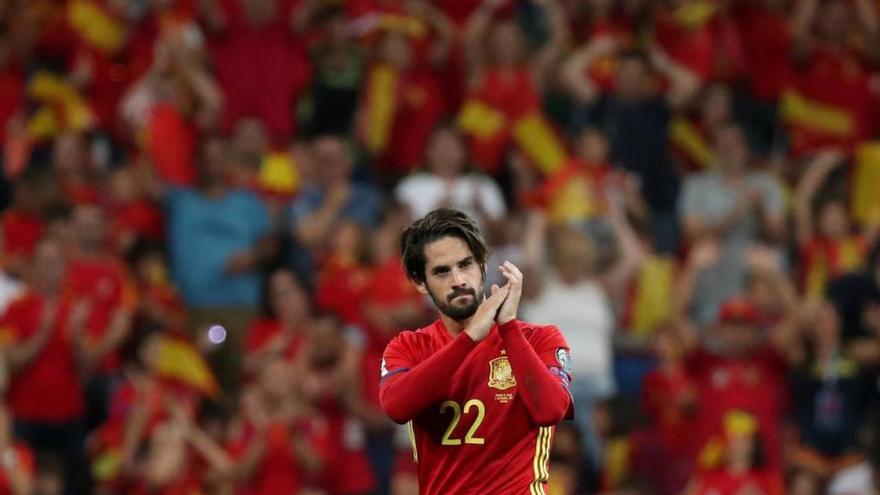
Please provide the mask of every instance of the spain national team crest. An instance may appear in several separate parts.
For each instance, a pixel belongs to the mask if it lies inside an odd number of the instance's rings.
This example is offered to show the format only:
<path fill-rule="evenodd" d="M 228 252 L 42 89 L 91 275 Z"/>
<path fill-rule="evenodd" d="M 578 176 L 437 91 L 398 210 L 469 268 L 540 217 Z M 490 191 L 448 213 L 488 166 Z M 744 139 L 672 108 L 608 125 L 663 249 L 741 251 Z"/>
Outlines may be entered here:
<path fill-rule="evenodd" d="M 505 355 L 489 361 L 490 368 L 488 386 L 494 388 L 501 390 L 509 389 L 517 385 L 516 380 L 513 374 L 508 358 Z"/>

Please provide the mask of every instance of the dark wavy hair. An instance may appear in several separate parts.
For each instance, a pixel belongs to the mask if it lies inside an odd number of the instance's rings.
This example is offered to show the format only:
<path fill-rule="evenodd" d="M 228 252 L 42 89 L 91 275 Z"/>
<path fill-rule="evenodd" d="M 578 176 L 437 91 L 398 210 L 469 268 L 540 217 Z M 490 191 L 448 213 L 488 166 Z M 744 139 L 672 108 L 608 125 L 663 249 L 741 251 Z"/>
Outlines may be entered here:
<path fill-rule="evenodd" d="M 400 246 L 402 261 L 408 277 L 415 282 L 424 284 L 426 280 L 425 271 L 426 266 L 425 251 L 425 246 L 431 243 L 446 237 L 457 237 L 466 243 L 479 266 L 484 280 L 486 275 L 486 264 L 489 254 L 489 249 L 477 223 L 465 213 L 453 208 L 440 208 L 430 212 L 422 218 L 414 222 L 401 233 Z"/>

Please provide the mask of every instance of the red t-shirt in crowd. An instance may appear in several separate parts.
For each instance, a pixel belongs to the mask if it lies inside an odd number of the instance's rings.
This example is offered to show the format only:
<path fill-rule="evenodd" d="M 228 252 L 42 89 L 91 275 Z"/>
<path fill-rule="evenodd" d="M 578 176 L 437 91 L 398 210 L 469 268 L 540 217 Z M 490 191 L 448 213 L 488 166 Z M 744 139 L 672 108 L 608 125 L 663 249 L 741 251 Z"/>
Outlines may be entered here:
<path fill-rule="evenodd" d="M 535 425 L 522 399 L 518 396 L 517 387 L 526 385 L 516 383 L 499 329 L 495 328 L 467 354 L 450 382 L 442 403 L 432 404 L 410 423 L 419 470 L 419 489 L 423 495 L 458 493 L 544 493 L 549 475 L 549 452 L 555 427 L 540 427 Z M 431 325 L 413 332 L 403 332 L 393 339 L 384 353 L 382 375 L 386 378 L 410 370 L 455 340 L 439 319 Z M 558 328 L 550 326 L 535 326 L 523 323 L 523 333 L 541 361 L 549 367 L 559 368 L 561 351 L 567 352 L 568 345 Z M 565 378 L 559 377 L 566 387 Z"/>
<path fill-rule="evenodd" d="M 164 102 L 157 104 L 151 109 L 146 126 L 146 151 L 152 162 L 159 176 L 166 182 L 173 185 L 182 187 L 195 185 L 196 179 L 195 153 L 198 137 L 198 133 L 193 123 L 187 120 L 180 110 L 170 103 Z"/>
<path fill-rule="evenodd" d="M 210 45 L 216 70 L 217 79 L 225 95 L 223 128 L 228 132 L 241 117 L 253 116 L 262 120 L 272 137 L 279 142 L 283 142 L 296 134 L 294 115 L 297 97 L 308 84 L 311 76 L 311 68 L 303 47 L 291 33 L 289 19 L 296 2 L 286 0 L 278 1 L 278 10 L 274 20 L 261 28 L 248 25 L 242 1 L 224 0 L 222 4 L 228 24 L 224 31 L 210 40 Z"/>
<path fill-rule="evenodd" d="M 281 321 L 274 319 L 264 318 L 254 321 L 248 328 L 244 344 L 244 349 L 246 354 L 254 354 L 262 350 L 269 344 L 281 335 L 283 331 L 283 326 Z M 301 348 L 303 341 L 303 332 L 296 328 L 294 337 L 289 341 L 282 354 L 285 359 L 293 360 Z"/>
<path fill-rule="evenodd" d="M 0 71 L 0 128 L 5 132 L 10 119 L 16 112 L 22 109 L 24 90 L 24 78 L 21 68 L 14 64 L 9 64 Z"/>
<path fill-rule="evenodd" d="M 0 218 L 2 224 L 3 246 L 3 253 L 6 258 L 15 257 L 30 258 L 36 245 L 43 233 L 44 223 L 40 217 L 32 213 L 11 209 L 4 212 Z"/>
<path fill-rule="evenodd" d="M 752 471 L 745 473 L 733 473 L 726 470 L 717 470 L 702 474 L 697 480 L 697 488 L 694 493 L 698 495 L 737 495 L 745 492 L 750 488 L 755 491 L 746 492 L 755 495 L 781 495 L 785 492 L 779 477 L 773 474 L 759 471 Z"/>
<path fill-rule="evenodd" d="M 687 370 L 682 367 L 671 373 L 665 373 L 660 370 L 651 371 L 645 377 L 642 389 L 642 405 L 644 410 L 665 446 L 670 452 L 680 455 L 690 455 L 696 447 L 689 433 L 693 427 L 697 392 L 695 381 L 688 375 Z M 692 401 L 688 408 L 688 400 Z"/>
<path fill-rule="evenodd" d="M 84 397 L 76 366 L 72 338 L 67 325 L 71 304 L 69 298 L 62 298 L 57 309 L 57 317 L 48 342 L 31 363 L 12 374 L 8 397 L 13 416 L 22 421 L 55 422 L 65 422 L 79 419 L 84 411 Z M 20 344 L 34 335 L 40 327 L 45 296 L 32 292 L 26 292 L 10 305 L 0 323 L 16 344 Z"/>
<path fill-rule="evenodd" d="M 164 218 L 161 209 L 153 202 L 146 200 L 140 200 L 116 205 L 113 211 L 114 222 L 112 236 L 114 243 L 117 247 L 123 247 L 122 242 L 135 238 L 155 240 L 161 240 L 164 236 Z"/>
<path fill-rule="evenodd" d="M 781 419 L 784 415 L 787 366 L 783 358 L 775 350 L 768 346 L 749 357 L 737 358 L 719 355 L 700 349 L 687 359 L 688 373 L 695 379 L 698 390 L 698 410 L 695 434 L 701 448 L 710 438 L 723 436 L 723 422 L 725 414 L 734 409 L 747 411 L 754 415 L 758 422 L 758 426 L 768 467 L 781 467 Z"/>
<path fill-rule="evenodd" d="M 319 309 L 336 313 L 345 323 L 359 325 L 363 323 L 362 307 L 359 303 L 365 295 L 367 287 L 370 281 L 370 273 L 369 269 L 353 260 L 348 260 L 337 257 L 331 257 L 324 265 L 319 277 L 315 294 L 315 303 Z"/>
<path fill-rule="evenodd" d="M 85 299 L 92 303 L 91 312 L 86 322 L 86 336 L 93 341 L 101 338 L 107 330 L 115 312 L 121 308 L 133 309 L 136 301 L 135 289 L 129 278 L 127 269 L 121 260 L 110 256 L 101 256 L 97 257 L 77 257 L 70 262 L 68 269 L 66 287 L 67 294 L 72 300 Z M 118 352 L 112 350 L 103 360 L 100 367 L 101 371 L 108 372 L 117 370 L 121 364 Z"/>
<path fill-rule="evenodd" d="M 765 101 L 774 101 L 789 82 L 791 75 L 791 36 L 788 17 L 785 12 L 761 8 L 756 5 L 744 5 L 735 11 L 737 21 L 747 56 L 747 76 L 750 80 L 752 93 L 759 99 Z"/>
<path fill-rule="evenodd" d="M 291 440 L 291 434 L 307 439 L 315 456 L 321 459 L 326 458 L 326 431 L 321 428 L 322 420 L 314 419 L 290 426 L 279 422 L 269 425 L 264 433 L 258 433 L 250 423 L 244 424 L 240 433 L 226 446 L 233 459 L 241 459 L 247 452 L 252 442 L 256 440 L 257 435 L 265 435 L 266 449 L 263 458 L 250 479 L 243 481 L 236 492 L 240 495 L 257 495 L 292 494 L 299 493 L 310 477 L 304 470 L 296 456 Z"/>

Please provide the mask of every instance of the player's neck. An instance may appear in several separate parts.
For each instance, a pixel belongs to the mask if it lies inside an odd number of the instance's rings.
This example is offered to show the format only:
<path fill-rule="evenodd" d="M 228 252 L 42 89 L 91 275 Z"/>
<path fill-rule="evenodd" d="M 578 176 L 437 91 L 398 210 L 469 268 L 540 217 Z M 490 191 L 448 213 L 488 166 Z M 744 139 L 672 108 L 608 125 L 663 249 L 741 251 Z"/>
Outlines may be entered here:
<path fill-rule="evenodd" d="M 466 328 L 470 321 L 470 318 L 463 320 L 456 320 L 440 312 L 440 318 L 444 326 L 449 333 L 454 337 L 456 337 Z"/>

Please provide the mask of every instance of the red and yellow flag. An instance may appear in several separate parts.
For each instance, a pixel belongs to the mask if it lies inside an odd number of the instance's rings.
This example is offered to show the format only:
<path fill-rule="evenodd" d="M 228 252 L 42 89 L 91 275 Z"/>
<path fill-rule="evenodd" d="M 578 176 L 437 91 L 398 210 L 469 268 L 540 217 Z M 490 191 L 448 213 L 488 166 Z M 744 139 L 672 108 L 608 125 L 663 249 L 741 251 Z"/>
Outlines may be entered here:
<path fill-rule="evenodd" d="M 830 279 L 861 267 L 865 262 L 868 248 L 863 239 L 857 236 L 853 236 L 848 238 L 836 241 L 816 239 L 807 244 L 803 249 L 803 282 L 805 295 L 813 297 L 822 297 L 827 283 Z"/>
<path fill-rule="evenodd" d="M 371 68 L 367 76 L 365 94 L 363 103 L 364 115 L 360 131 L 362 141 L 368 151 L 374 154 L 384 153 L 390 142 L 394 124 L 394 118 L 398 100 L 397 95 L 399 76 L 399 70 L 387 64 L 380 64 Z"/>
<path fill-rule="evenodd" d="M 211 370 L 201 354 L 187 341 L 177 338 L 166 336 L 160 336 L 159 339 L 155 369 L 158 377 L 180 383 L 189 386 L 210 397 L 215 397 L 220 393 L 220 388 Z"/>
<path fill-rule="evenodd" d="M 37 141 L 51 138 L 63 132 L 88 130 L 94 123 L 95 119 L 88 105 L 81 97 L 75 88 L 61 77 L 46 71 L 40 71 L 33 76 L 28 85 L 28 96 L 40 105 L 30 117 L 26 125 L 27 133 L 30 138 Z"/>
<path fill-rule="evenodd" d="M 473 159 L 485 172 L 494 173 L 499 169 L 505 151 L 509 145 L 514 145 L 539 171 L 548 176 L 562 169 L 569 158 L 568 151 L 553 125 L 542 112 L 540 98 L 527 71 L 519 71 L 512 74 L 505 74 L 498 71 L 488 71 L 483 75 L 481 86 L 475 89 L 464 104 L 458 116 L 458 125 L 471 141 Z"/>
<path fill-rule="evenodd" d="M 106 54 L 111 55 L 116 53 L 124 46 L 127 36 L 127 28 L 123 20 L 117 18 L 110 13 L 98 2 L 90 0 L 70 0 L 67 7 L 67 19 L 69 24 L 78 35 L 91 46 Z"/>
<path fill-rule="evenodd" d="M 672 119 L 669 126 L 669 137 L 673 150 L 685 163 L 687 170 L 705 170 L 710 168 L 715 158 L 714 153 L 705 133 L 689 119 L 683 116 L 679 116 Z"/>

